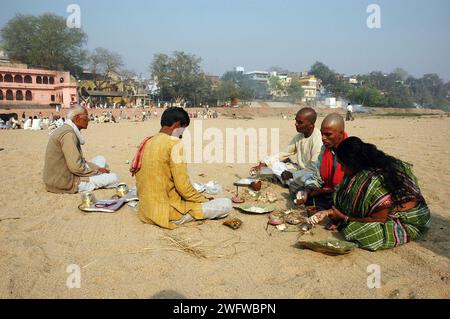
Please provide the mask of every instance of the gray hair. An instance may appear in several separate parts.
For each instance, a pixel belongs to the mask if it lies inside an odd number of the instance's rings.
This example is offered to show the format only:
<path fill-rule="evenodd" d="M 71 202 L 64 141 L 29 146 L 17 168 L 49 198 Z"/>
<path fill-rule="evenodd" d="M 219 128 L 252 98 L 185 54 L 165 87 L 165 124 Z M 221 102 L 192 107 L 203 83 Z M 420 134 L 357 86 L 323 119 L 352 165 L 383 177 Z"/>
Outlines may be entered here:
<path fill-rule="evenodd" d="M 77 104 L 78 105 L 76 105 L 70 109 L 68 113 L 67 118 L 71 120 L 77 115 L 87 113 L 87 110 L 81 106 Z"/>

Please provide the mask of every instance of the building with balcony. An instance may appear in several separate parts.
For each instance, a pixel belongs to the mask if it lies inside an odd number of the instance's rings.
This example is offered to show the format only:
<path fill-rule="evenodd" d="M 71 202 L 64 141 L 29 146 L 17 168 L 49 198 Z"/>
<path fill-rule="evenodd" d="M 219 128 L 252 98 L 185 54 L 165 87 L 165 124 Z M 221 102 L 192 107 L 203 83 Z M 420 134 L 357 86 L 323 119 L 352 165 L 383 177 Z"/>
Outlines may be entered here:
<path fill-rule="evenodd" d="M 270 75 L 269 72 L 265 71 L 251 71 L 244 74 L 252 80 L 257 81 L 259 81 L 264 83 L 268 83 Z"/>
<path fill-rule="evenodd" d="M 304 91 L 304 96 L 302 100 L 303 102 L 314 101 L 318 98 L 318 93 L 320 90 L 321 81 L 313 75 L 308 75 L 302 77 L 298 80 Z"/>
<path fill-rule="evenodd" d="M 4 63 L 0 64 L 0 108 L 8 107 L 17 108 L 30 106 L 37 107 L 51 107 L 59 105 L 61 107 L 68 108 L 73 104 L 78 102 L 76 81 L 71 78 L 70 72 L 28 68 L 26 65 L 19 65 Z"/>

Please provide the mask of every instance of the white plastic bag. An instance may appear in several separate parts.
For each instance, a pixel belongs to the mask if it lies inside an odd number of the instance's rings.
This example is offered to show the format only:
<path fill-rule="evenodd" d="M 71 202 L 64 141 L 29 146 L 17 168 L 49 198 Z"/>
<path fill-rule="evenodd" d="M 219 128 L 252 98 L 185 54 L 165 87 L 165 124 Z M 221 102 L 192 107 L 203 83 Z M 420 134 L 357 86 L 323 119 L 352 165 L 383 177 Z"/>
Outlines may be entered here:
<path fill-rule="evenodd" d="M 222 187 L 218 182 L 214 181 L 209 181 L 204 185 L 205 187 L 205 193 L 212 195 L 214 195 L 219 194 L 223 192 L 223 188 Z"/>

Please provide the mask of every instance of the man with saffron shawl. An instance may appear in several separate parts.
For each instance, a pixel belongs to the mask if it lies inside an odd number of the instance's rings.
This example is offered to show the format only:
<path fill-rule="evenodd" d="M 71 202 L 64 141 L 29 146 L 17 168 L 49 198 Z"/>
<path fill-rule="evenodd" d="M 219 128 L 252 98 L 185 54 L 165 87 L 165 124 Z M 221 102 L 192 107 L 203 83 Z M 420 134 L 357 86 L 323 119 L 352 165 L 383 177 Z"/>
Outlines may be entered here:
<path fill-rule="evenodd" d="M 418 186 L 417 179 L 412 172 L 411 165 L 384 153 L 371 144 L 365 143 L 356 137 L 349 137 L 337 147 L 337 157 L 343 168 L 345 175 L 342 182 L 337 188 L 334 194 L 334 205 L 332 209 L 320 212 L 311 217 L 314 224 L 321 221 L 327 216 L 332 220 L 340 224 L 346 240 L 357 242 L 360 247 L 371 251 L 396 247 L 418 238 L 430 228 L 430 212 Z"/>
<path fill-rule="evenodd" d="M 289 187 L 292 199 L 296 200 L 300 191 L 306 191 L 306 198 L 303 200 L 307 206 L 315 204 L 319 209 L 327 209 L 331 208 L 333 200 L 333 195 L 335 188 L 341 181 L 344 176 L 343 172 L 335 154 L 335 151 L 338 146 L 347 136 L 345 129 L 345 122 L 342 116 L 336 113 L 332 113 L 325 117 L 321 125 L 321 132 L 323 144 L 314 173 L 309 175 L 303 181 L 295 180 Z M 331 224 L 327 227 L 333 227 Z M 297 201 L 298 204 L 303 203 Z"/>

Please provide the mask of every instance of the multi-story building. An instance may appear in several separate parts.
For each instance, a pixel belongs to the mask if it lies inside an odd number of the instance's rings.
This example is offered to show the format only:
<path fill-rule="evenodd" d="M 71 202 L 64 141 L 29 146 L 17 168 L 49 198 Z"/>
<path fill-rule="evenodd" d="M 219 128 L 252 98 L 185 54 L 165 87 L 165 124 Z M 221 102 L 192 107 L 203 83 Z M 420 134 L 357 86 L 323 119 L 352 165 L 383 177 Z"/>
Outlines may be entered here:
<path fill-rule="evenodd" d="M 52 107 L 57 106 L 69 108 L 71 104 L 77 103 L 77 85 L 75 80 L 71 78 L 70 72 L 64 71 L 47 70 L 34 68 L 30 68 L 25 64 L 12 63 L 3 52 L 0 52 L 0 107 L 10 107 L 17 108 L 29 106 L 36 107 Z"/>
<path fill-rule="evenodd" d="M 320 91 L 320 85 L 321 81 L 313 75 L 308 75 L 300 78 L 299 81 L 304 91 L 304 96 L 302 100 L 304 102 L 310 101 L 314 101 L 316 100 L 318 96 L 318 92 Z"/>
<path fill-rule="evenodd" d="M 248 76 L 251 80 L 258 81 L 265 83 L 268 83 L 270 75 L 269 72 L 265 71 L 249 71 L 251 72 L 246 72 L 245 75 Z"/>
<path fill-rule="evenodd" d="M 72 80 L 69 72 L 63 71 L 9 67 L 0 66 L 0 106 L 18 107 L 28 105 L 46 106 L 47 107 L 60 104 L 63 108 L 69 108 L 71 104 L 77 103 L 77 87 L 76 82 Z"/>

